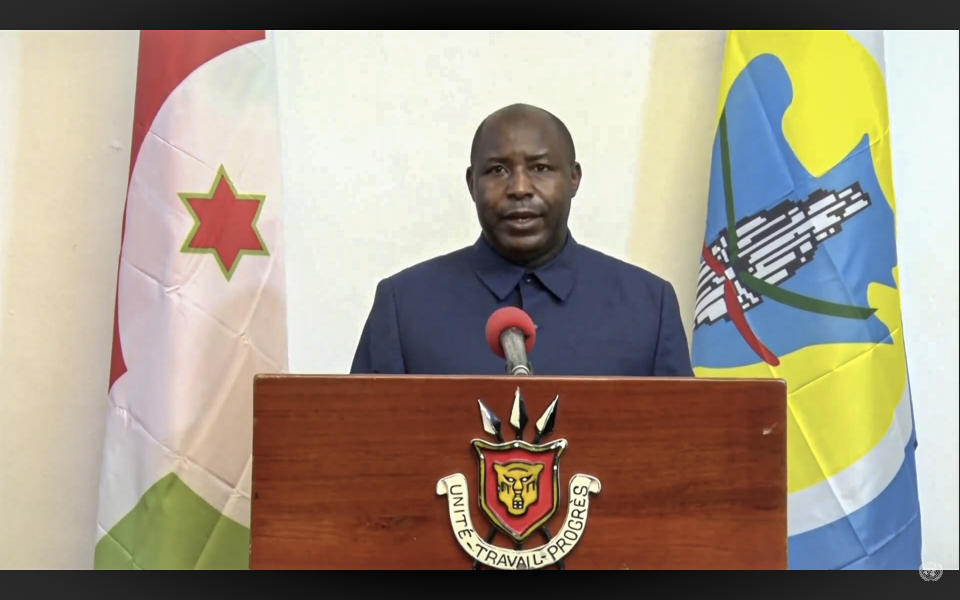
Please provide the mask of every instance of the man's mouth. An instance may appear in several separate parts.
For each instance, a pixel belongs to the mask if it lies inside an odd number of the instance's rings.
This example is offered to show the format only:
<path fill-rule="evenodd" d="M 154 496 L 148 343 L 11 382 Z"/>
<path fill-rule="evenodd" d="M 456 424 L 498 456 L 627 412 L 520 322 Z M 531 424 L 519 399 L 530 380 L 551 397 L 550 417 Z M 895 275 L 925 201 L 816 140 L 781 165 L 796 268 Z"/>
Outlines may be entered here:
<path fill-rule="evenodd" d="M 528 210 L 516 210 L 507 213 L 503 216 L 503 220 L 515 226 L 525 226 L 531 224 L 542 217 L 538 213 Z"/>
<path fill-rule="evenodd" d="M 504 214 L 504 218 L 512 219 L 513 218 L 531 218 L 539 216 L 539 213 L 533 210 L 527 209 L 515 209 L 508 212 Z"/>

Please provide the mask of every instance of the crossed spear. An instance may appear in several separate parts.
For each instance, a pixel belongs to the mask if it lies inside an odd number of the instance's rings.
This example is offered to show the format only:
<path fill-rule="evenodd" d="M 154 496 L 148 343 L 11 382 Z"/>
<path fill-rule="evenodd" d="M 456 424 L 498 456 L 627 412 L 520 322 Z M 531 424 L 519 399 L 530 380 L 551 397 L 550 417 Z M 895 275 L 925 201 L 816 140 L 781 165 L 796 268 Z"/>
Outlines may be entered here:
<path fill-rule="evenodd" d="M 524 430 L 528 422 L 528 416 L 523 398 L 518 386 L 515 394 L 509 422 L 515 431 L 517 440 L 522 440 Z M 543 436 L 553 432 L 556 420 L 556 412 L 559 396 L 557 394 L 553 400 L 535 424 L 536 434 L 533 444 L 538 444 Z M 499 444 L 504 442 L 501 433 L 501 421 L 497 416 L 482 400 L 477 399 L 484 431 L 494 437 Z M 486 543 L 491 543 L 497 532 L 497 527 L 493 525 L 485 539 Z M 538 528 L 548 542 L 552 536 L 545 524 Z M 562 558 L 556 563 L 558 569 L 564 569 L 564 563 Z M 476 559 L 473 564 L 474 570 L 479 569 L 480 563 Z M 520 549 L 523 543 L 519 541 L 515 541 L 515 548 Z"/>

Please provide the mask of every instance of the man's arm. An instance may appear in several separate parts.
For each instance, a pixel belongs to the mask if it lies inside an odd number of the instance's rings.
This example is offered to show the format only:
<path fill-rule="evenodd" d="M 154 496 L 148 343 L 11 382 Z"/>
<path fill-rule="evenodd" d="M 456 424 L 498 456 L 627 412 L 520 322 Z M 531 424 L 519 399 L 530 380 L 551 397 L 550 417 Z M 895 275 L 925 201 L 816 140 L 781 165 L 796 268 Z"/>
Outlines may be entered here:
<path fill-rule="evenodd" d="M 677 298 L 672 285 L 665 281 L 661 300 L 660 325 L 653 372 L 653 376 L 693 376 L 689 352 L 681 318 Z"/>
<path fill-rule="evenodd" d="M 361 334 L 350 371 L 352 373 L 377 373 L 404 374 L 406 371 L 401 349 L 397 314 L 393 290 L 389 280 L 381 280 L 377 286 L 373 305 Z"/>

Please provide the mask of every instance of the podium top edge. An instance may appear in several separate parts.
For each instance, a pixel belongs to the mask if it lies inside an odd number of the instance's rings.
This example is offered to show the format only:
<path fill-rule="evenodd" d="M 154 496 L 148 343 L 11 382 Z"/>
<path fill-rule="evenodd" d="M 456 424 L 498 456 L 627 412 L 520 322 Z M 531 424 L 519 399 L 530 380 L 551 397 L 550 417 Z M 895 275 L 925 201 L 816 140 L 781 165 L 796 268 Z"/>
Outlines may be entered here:
<path fill-rule="evenodd" d="M 753 382 L 776 383 L 786 386 L 786 380 L 779 378 L 726 378 L 643 376 L 572 375 L 531 375 L 527 376 L 505 375 L 434 375 L 412 374 L 332 374 L 310 373 L 259 373 L 254 375 L 254 381 L 327 379 L 344 380 L 364 378 L 382 380 L 467 380 L 512 381 L 519 383 L 525 380 L 532 381 L 559 380 L 581 380 L 614 382 L 631 381 L 684 382 L 734 383 Z"/>

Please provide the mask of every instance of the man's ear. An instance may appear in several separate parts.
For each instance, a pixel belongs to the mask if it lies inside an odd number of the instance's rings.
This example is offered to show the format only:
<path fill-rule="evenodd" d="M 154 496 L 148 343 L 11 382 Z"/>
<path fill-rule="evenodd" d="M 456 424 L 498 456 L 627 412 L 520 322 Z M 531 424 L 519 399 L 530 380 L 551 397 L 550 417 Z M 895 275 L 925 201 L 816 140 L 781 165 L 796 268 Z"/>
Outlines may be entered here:
<path fill-rule="evenodd" d="M 465 175 L 467 185 L 471 198 L 475 201 L 474 197 L 473 178 L 473 174 L 472 165 L 467 167 Z"/>
<path fill-rule="evenodd" d="M 578 190 L 582 177 L 582 172 L 581 165 L 575 161 L 571 169 L 571 178 L 573 186 L 573 193 L 571 197 L 575 196 Z"/>

